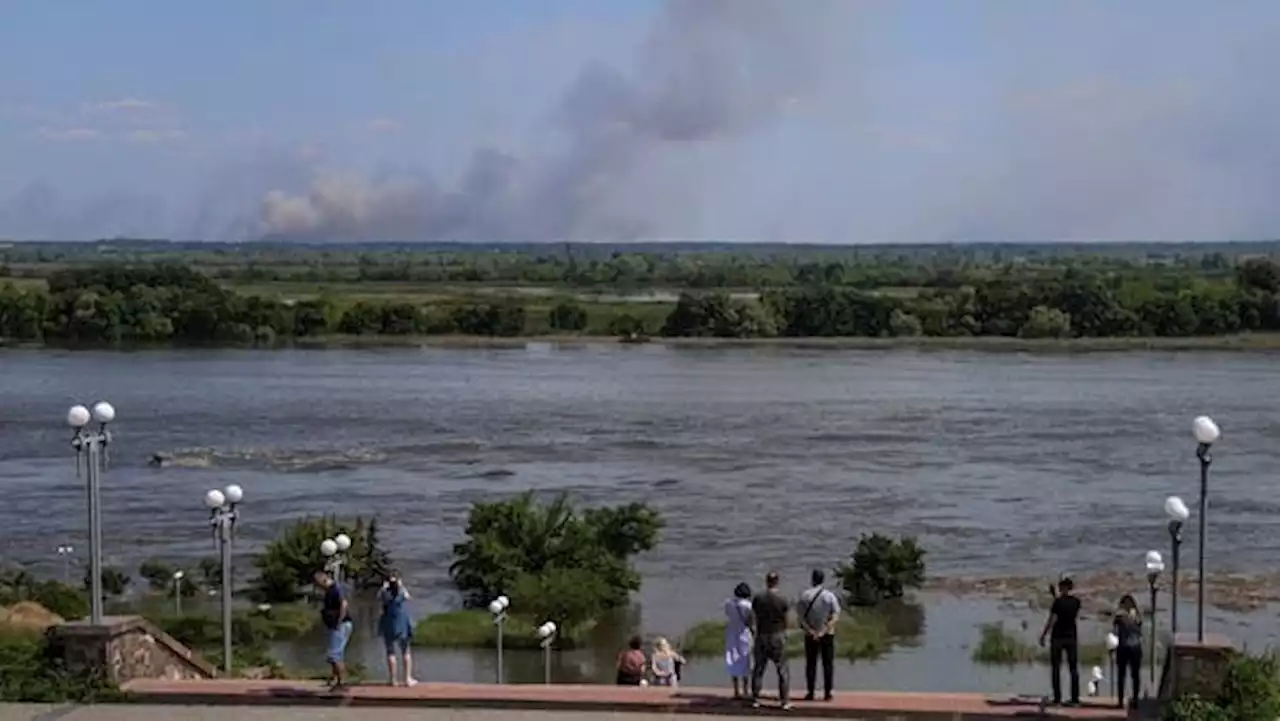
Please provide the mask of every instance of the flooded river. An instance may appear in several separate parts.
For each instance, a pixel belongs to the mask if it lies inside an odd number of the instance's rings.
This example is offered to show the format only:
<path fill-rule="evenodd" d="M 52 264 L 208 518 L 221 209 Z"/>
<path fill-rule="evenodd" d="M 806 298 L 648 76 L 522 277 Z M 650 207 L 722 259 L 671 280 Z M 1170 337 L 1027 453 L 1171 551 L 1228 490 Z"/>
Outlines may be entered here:
<path fill-rule="evenodd" d="M 797 589 L 811 566 L 829 567 L 847 556 L 862 531 L 916 535 L 928 552 L 928 572 L 935 577 L 1055 576 L 1061 572 L 1140 569 L 1145 550 L 1166 546 L 1162 502 L 1171 493 L 1194 500 L 1198 485 L 1190 419 L 1205 412 L 1224 429 L 1214 465 L 1209 564 L 1218 571 L 1270 572 L 1280 547 L 1280 377 L 1267 353 L 1100 353 L 1052 355 L 943 351 L 870 351 L 591 345 L 564 348 L 532 343 L 523 349 L 417 349 L 288 351 L 0 352 L 0 552 L 6 562 L 39 562 L 56 574 L 58 543 L 83 544 L 83 500 L 62 418 L 71 403 L 108 399 L 117 407 L 116 439 L 103 494 L 106 562 L 131 567 L 147 556 L 194 559 L 211 554 L 203 490 L 235 482 L 246 488 L 242 550 L 260 544 L 297 515 L 327 513 L 378 515 L 391 553 L 418 593 L 420 614 L 457 603 L 445 571 L 472 501 L 528 489 L 572 491 L 584 504 L 647 501 L 662 510 L 668 524 L 660 547 L 641 561 L 647 584 L 639 597 L 645 630 L 677 635 L 692 623 L 718 614 L 719 601 L 740 578 L 754 581 L 773 566 Z M 925 643 L 855 674 L 872 685 L 991 686 L 992 678 L 920 671 L 908 682 L 892 664 L 948 666 L 942 643 L 963 659 L 977 623 L 1000 610 L 974 601 L 931 595 L 927 603 Z M 488 679 L 488 654 L 433 654 L 436 677 Z M 152 453 L 169 454 L 171 465 L 148 466 Z M 719 678 L 718 664 L 707 662 L 708 683 Z M 529 675 L 541 677 L 536 656 Z"/>

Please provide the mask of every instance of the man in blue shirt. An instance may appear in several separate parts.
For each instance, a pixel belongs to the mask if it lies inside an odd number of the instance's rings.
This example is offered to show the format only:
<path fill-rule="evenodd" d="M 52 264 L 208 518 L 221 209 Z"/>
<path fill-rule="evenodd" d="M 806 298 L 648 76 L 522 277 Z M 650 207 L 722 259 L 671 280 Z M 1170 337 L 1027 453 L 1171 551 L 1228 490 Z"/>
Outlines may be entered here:
<path fill-rule="evenodd" d="M 345 690 L 347 677 L 344 660 L 345 650 L 353 629 L 353 625 L 349 612 L 348 600 L 343 590 L 330 574 L 324 571 L 316 571 L 314 578 L 316 585 L 325 592 L 321 610 L 322 620 L 328 630 L 327 661 L 331 666 L 333 675 L 331 690 Z"/>

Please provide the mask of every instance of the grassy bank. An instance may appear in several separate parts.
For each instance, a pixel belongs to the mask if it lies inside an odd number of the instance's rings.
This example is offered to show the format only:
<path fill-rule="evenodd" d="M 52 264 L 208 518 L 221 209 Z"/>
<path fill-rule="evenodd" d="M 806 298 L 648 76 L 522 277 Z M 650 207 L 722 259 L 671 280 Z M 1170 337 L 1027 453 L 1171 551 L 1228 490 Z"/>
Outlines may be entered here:
<path fill-rule="evenodd" d="M 1011 666 L 1029 664 L 1050 664 L 1049 649 L 1027 640 L 1034 637 L 1035 631 L 1029 628 L 1023 628 L 1015 632 L 1008 629 L 1001 623 L 981 625 L 979 641 L 972 649 L 971 658 L 975 664 L 994 666 Z M 1109 655 L 1104 642 L 1085 642 L 1079 644 L 1078 651 L 1079 664 L 1086 667 L 1097 666 L 1108 667 Z"/>
<path fill-rule="evenodd" d="M 419 621 L 415 626 L 413 645 L 429 648 L 495 648 L 497 641 L 497 632 L 492 615 L 485 610 L 460 610 L 431 615 Z M 513 616 L 508 618 L 504 630 L 504 649 L 539 649 L 540 642 L 535 633 L 536 624 L 526 619 Z"/>

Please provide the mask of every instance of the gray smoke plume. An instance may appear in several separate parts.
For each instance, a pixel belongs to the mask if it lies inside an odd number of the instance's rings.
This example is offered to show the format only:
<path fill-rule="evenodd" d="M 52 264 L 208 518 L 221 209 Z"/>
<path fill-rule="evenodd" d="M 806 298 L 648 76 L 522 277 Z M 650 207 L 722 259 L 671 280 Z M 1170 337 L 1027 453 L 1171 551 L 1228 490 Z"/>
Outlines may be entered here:
<path fill-rule="evenodd" d="M 431 180 L 324 173 L 313 179 L 305 195 L 276 190 L 266 194 L 260 211 L 261 235 L 275 240 L 537 240 L 630 239 L 655 232 L 680 217 L 687 196 L 672 179 L 643 190 L 642 166 L 681 152 L 683 147 L 737 136 L 765 126 L 808 90 L 829 66 L 822 61 L 823 38 L 849 33 L 852 3 L 835 0 L 805 0 L 803 11 L 779 0 L 672 0 L 667 3 L 641 49 L 634 73 L 594 63 L 584 69 L 553 111 L 564 141 L 562 151 L 525 160 L 491 148 L 478 149 L 458 186 L 446 189 Z"/>

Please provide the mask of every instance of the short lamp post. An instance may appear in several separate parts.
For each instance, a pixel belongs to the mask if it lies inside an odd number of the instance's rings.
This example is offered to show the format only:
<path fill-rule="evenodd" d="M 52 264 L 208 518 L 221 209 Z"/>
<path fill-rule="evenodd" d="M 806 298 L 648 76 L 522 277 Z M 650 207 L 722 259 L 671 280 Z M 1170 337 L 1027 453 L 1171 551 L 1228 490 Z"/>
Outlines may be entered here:
<path fill-rule="evenodd" d="M 175 570 L 172 576 L 174 597 L 175 615 L 180 617 L 182 613 L 181 604 L 182 593 L 183 587 L 184 571 L 180 570 Z"/>
<path fill-rule="evenodd" d="M 496 678 L 499 685 L 504 684 L 504 670 L 503 647 L 504 627 L 508 617 L 507 610 L 510 604 L 509 597 L 502 595 L 490 602 L 488 609 L 494 617 L 493 622 L 497 629 L 497 663 Z"/>
<path fill-rule="evenodd" d="M 537 628 L 537 635 L 541 642 L 540 644 L 544 654 L 544 684 L 551 685 L 551 647 L 554 642 L 558 628 L 554 622 L 548 621 Z"/>
<path fill-rule="evenodd" d="M 324 567 L 325 571 L 331 574 L 338 585 L 343 585 L 343 567 L 346 561 L 346 554 L 351 546 L 351 539 L 346 534 L 340 533 L 333 538 L 322 541 L 320 548 L 322 555 L 326 558 Z"/>
<path fill-rule="evenodd" d="M 90 623 L 97 625 L 102 623 L 104 604 L 102 584 L 102 541 L 100 495 L 102 470 L 111 438 L 106 426 L 115 419 L 115 410 L 111 404 L 101 400 L 93 406 L 92 412 L 83 405 L 76 405 L 69 409 L 65 420 L 75 430 L 71 444 L 77 455 L 77 477 L 83 457 L 87 480 L 86 489 L 89 533 L 90 612 Z M 96 429 L 89 428 L 91 420 L 99 424 Z"/>
<path fill-rule="evenodd" d="M 67 544 L 57 546 L 56 552 L 61 559 L 63 566 L 63 584 L 67 586 L 71 586 L 71 577 L 70 568 L 72 559 L 75 552 L 74 546 Z"/>
<path fill-rule="evenodd" d="M 232 672 L 232 577 L 231 568 L 233 531 L 238 519 L 238 505 L 243 501 L 243 490 L 237 485 L 229 485 L 223 490 L 209 490 L 205 496 L 205 505 L 210 509 L 210 524 L 213 529 L 216 543 L 220 547 L 224 667 L 226 673 L 229 677 Z"/>
<path fill-rule="evenodd" d="M 1116 684 L 1115 680 L 1116 666 L 1116 653 L 1119 646 L 1119 637 L 1114 633 L 1108 633 L 1105 640 L 1105 643 L 1108 654 L 1109 664 L 1108 674 L 1109 684 L 1109 695 L 1115 698 L 1115 690 Z"/>
<path fill-rule="evenodd" d="M 1171 606 L 1170 615 L 1171 639 L 1176 647 L 1178 630 L 1178 610 L 1180 551 L 1182 540 L 1182 529 L 1189 516 L 1189 511 L 1182 499 L 1176 496 L 1170 496 L 1165 503 L 1165 510 L 1170 519 L 1168 526 L 1172 554 L 1171 559 L 1170 602 Z M 1176 651 L 1169 656 L 1174 667 L 1170 669 L 1170 698 L 1175 692 L 1173 685 L 1177 677 L 1177 655 Z"/>
<path fill-rule="evenodd" d="M 1152 694 L 1156 693 L 1155 684 L 1156 654 L 1157 616 L 1159 579 L 1165 569 L 1165 565 L 1161 554 L 1155 550 L 1147 551 L 1145 564 L 1150 597 L 1149 631 L 1150 635 L 1149 646 L 1149 678 Z"/>
<path fill-rule="evenodd" d="M 1204 642 L 1205 595 L 1206 586 L 1205 573 L 1205 562 L 1208 479 L 1209 469 L 1212 462 L 1211 447 L 1220 437 L 1220 429 L 1212 419 L 1207 416 L 1199 416 L 1193 420 L 1193 435 L 1198 444 L 1196 453 L 1200 468 L 1200 485 L 1198 527 L 1198 577 L 1197 600 L 1197 642 Z"/>
<path fill-rule="evenodd" d="M 1095 697 L 1100 693 L 1100 683 L 1103 679 L 1103 670 L 1098 666 L 1093 666 L 1091 670 L 1091 678 L 1088 685 L 1088 694 Z"/>

